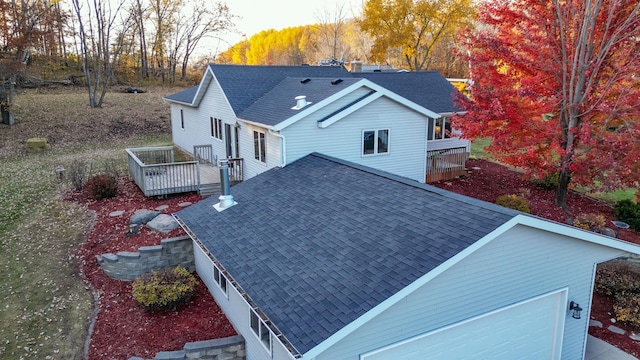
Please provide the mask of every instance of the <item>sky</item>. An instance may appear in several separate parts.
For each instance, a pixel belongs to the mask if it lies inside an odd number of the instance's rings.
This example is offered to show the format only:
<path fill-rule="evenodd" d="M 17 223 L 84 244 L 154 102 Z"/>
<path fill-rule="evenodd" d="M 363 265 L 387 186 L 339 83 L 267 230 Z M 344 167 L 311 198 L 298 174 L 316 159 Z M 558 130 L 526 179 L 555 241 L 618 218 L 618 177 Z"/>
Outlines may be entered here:
<path fill-rule="evenodd" d="M 244 35 L 248 38 L 261 31 L 271 29 L 280 30 L 284 28 L 318 23 L 323 14 L 327 11 L 334 16 L 336 7 L 344 5 L 343 12 L 347 18 L 353 17 L 353 11 L 360 12 L 362 0 L 234 0 L 220 0 L 228 5 L 231 13 L 240 17 L 235 21 L 236 27 L 240 34 L 224 34 L 219 41 L 211 40 L 210 53 L 221 52 L 236 43 L 242 40 Z"/>

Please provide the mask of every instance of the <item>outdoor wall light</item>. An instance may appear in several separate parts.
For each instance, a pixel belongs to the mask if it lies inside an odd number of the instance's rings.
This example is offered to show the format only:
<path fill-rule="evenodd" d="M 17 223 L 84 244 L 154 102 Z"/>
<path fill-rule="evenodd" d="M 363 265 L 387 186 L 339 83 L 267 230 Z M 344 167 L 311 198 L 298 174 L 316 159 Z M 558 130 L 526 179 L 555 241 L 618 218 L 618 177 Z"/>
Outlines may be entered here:
<path fill-rule="evenodd" d="M 583 309 L 579 306 L 579 304 L 573 301 L 571 301 L 569 305 L 569 310 L 572 310 L 573 312 L 572 317 L 575 319 L 580 319 L 580 313 Z"/>

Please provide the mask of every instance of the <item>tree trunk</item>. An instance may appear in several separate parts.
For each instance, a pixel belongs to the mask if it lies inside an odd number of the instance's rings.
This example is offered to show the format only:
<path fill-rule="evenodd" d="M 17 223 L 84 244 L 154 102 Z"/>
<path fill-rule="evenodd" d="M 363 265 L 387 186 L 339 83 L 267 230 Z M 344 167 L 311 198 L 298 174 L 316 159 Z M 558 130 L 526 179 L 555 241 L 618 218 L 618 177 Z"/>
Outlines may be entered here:
<path fill-rule="evenodd" d="M 570 178 L 568 169 L 568 165 L 564 165 L 560 171 L 558 181 L 556 192 L 556 199 L 555 201 L 557 206 L 559 206 L 566 211 L 567 209 L 567 202 L 568 186 L 570 182 Z"/>
<path fill-rule="evenodd" d="M 13 109 L 13 105 L 15 96 L 15 75 L 12 75 L 7 84 L 6 80 L 0 88 L 0 111 L 2 118 L 2 123 L 8 125 L 15 125 L 15 114 Z"/>

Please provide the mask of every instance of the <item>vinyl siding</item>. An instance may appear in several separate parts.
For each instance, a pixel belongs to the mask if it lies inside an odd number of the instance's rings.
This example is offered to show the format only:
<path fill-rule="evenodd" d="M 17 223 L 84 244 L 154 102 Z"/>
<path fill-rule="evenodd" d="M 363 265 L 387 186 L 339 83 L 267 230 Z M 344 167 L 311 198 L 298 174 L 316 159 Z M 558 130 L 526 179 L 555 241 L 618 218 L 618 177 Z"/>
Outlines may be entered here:
<path fill-rule="evenodd" d="M 382 97 L 350 114 L 325 128 L 319 128 L 317 124 L 318 120 L 339 109 L 342 105 L 336 103 L 309 116 L 282 130 L 286 140 L 286 161 L 290 163 L 313 152 L 317 152 L 402 176 L 418 181 L 423 182 L 425 177 L 426 145 L 426 131 L 428 123 L 428 118 L 387 98 Z M 385 154 L 362 156 L 362 139 L 364 130 L 379 130 L 390 129 L 389 152 Z"/>
<path fill-rule="evenodd" d="M 503 234 L 456 264 L 355 331 L 315 358 L 315 360 L 334 359 L 355 359 L 361 354 L 483 314 L 546 293 L 564 288 L 569 288 L 568 300 L 577 301 L 585 309 L 581 320 L 573 319 L 567 308 L 562 349 L 562 359 L 582 359 L 585 344 L 592 291 L 594 264 L 621 255 L 621 251 L 566 237 L 562 237 L 520 225 Z M 451 343 L 452 348 L 461 345 Z"/>
<path fill-rule="evenodd" d="M 214 154 L 221 158 L 226 158 L 225 140 L 224 135 L 222 140 L 215 138 L 211 136 L 210 117 L 221 119 L 224 122 L 235 126 L 236 118 L 217 82 L 212 81 L 209 86 L 203 99 L 197 108 L 171 103 L 171 112 L 172 134 L 174 144 L 180 148 L 192 154 L 194 145 L 212 145 Z M 185 128 L 181 129 L 180 108 L 184 113 Z"/>
<path fill-rule="evenodd" d="M 244 158 L 244 179 L 246 180 L 270 169 L 281 165 L 281 151 L 280 138 L 274 136 L 269 133 L 268 129 L 245 123 L 241 127 L 239 133 L 239 145 L 241 158 Z M 254 141 L 253 134 L 254 130 L 265 133 L 266 149 L 266 163 L 255 159 L 254 148 Z"/>
<path fill-rule="evenodd" d="M 199 276 L 205 284 L 214 298 L 229 320 L 238 334 L 242 335 L 245 341 L 246 355 L 246 360 L 268 360 L 273 359 L 290 360 L 294 359 L 282 344 L 272 335 L 272 356 L 267 352 L 265 348 L 250 328 L 250 308 L 235 287 L 229 282 L 228 287 L 229 297 L 226 296 L 214 280 L 213 269 L 213 262 L 209 256 L 202 250 L 198 244 L 194 242 L 194 253 L 196 269 Z"/>

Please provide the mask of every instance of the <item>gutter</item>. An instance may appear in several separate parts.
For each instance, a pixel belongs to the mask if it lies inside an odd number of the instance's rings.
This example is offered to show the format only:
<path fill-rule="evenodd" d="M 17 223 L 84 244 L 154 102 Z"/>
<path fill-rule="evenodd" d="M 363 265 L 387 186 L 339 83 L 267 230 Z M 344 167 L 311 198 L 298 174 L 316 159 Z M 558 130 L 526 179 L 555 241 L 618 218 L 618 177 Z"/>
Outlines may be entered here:
<path fill-rule="evenodd" d="M 285 137 L 281 134 L 278 132 L 274 132 L 273 128 L 269 128 L 268 130 L 269 134 L 270 134 L 281 139 L 280 147 L 281 155 L 281 167 L 285 167 L 286 165 L 286 146 Z"/>

